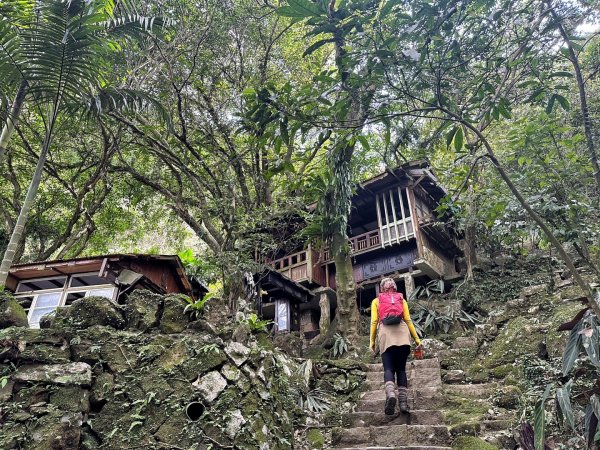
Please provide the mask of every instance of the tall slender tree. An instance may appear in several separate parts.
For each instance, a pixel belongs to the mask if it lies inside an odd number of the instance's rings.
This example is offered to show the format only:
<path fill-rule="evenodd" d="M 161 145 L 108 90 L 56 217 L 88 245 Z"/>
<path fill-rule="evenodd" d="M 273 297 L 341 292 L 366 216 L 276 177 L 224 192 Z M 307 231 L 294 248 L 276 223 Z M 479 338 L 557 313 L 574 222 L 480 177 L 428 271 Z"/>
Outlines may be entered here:
<path fill-rule="evenodd" d="M 44 127 L 37 165 L 12 233 L 0 267 L 0 285 L 4 285 L 23 233 L 41 181 L 44 167 L 57 128 L 63 115 L 66 121 L 70 119 L 88 102 L 89 109 L 97 111 L 106 97 L 112 95 L 116 100 L 113 105 L 128 103 L 125 99 L 135 95 L 131 92 L 119 92 L 104 90 L 101 96 L 97 96 L 97 89 L 102 85 L 104 65 L 107 57 L 113 50 L 115 37 L 148 29 L 152 19 L 141 16 L 118 17 L 112 1 L 108 0 L 87 1 L 83 0 L 58 1 L 53 0 L 38 0 L 28 4 L 32 9 L 27 16 L 30 22 L 20 24 L 24 29 L 18 33 L 11 25 L 4 23 L 0 37 L 0 47 L 4 50 L 0 64 L 0 91 L 7 92 L 15 85 L 14 78 L 20 78 L 19 89 L 26 83 L 28 88 L 29 107 L 37 113 Z M 14 127 L 15 116 L 11 120 Z"/>

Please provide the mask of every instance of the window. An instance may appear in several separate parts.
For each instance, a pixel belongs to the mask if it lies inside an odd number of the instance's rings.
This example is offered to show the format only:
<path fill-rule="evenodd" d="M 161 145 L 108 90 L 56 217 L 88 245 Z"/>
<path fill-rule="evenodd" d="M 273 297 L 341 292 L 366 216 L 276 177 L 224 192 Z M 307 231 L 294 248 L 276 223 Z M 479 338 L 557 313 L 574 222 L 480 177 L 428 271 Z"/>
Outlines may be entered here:
<path fill-rule="evenodd" d="M 277 331 L 290 331 L 290 319 L 289 302 L 286 300 L 276 300 L 275 320 L 277 327 Z"/>
<path fill-rule="evenodd" d="M 380 230 L 382 247 L 406 240 L 414 236 L 414 229 L 411 214 L 410 201 L 406 189 L 396 187 L 377 195 L 376 200 L 377 217 Z"/>
<path fill-rule="evenodd" d="M 118 290 L 109 280 L 93 274 L 77 274 L 72 276 L 50 277 L 24 281 L 19 283 L 15 292 L 15 296 L 21 305 L 27 310 L 29 325 L 33 328 L 38 328 L 41 317 L 61 307 L 68 306 L 78 299 L 91 296 L 97 296 L 115 299 Z"/>

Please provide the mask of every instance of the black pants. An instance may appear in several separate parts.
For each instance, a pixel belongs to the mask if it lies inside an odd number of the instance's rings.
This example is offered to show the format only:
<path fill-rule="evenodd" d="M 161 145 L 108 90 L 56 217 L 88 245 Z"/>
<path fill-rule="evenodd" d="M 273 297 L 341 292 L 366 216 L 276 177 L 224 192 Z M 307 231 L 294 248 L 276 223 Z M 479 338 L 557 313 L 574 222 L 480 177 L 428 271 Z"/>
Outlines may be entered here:
<path fill-rule="evenodd" d="M 410 345 L 403 345 L 401 346 L 394 346 L 388 347 L 384 353 L 382 353 L 382 360 L 384 368 L 384 382 L 397 380 L 397 386 L 407 387 L 406 363 L 410 350 Z"/>

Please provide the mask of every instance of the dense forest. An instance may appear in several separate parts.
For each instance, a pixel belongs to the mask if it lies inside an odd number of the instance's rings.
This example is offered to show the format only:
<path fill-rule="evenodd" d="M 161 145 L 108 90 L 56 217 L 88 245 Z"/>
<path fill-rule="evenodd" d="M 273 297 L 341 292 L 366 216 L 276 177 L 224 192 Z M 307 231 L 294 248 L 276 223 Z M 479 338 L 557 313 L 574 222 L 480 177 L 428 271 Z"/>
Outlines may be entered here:
<path fill-rule="evenodd" d="M 596 318 L 600 315 L 600 4 L 595 0 L 219 0 L 0 0 L 0 256 L 0 286 L 5 284 L 11 264 L 114 253 L 180 254 L 190 274 L 212 286 L 229 309 L 236 309 L 244 272 L 257 272 L 257 263 L 308 240 L 329 245 L 336 268 L 338 330 L 352 345 L 361 341 L 347 225 L 356 183 L 412 160 L 428 160 L 448 192 L 436 213 L 450 218 L 463 237 L 465 281 L 476 284 L 478 263 L 500 255 L 551 255 L 570 273 Z"/>

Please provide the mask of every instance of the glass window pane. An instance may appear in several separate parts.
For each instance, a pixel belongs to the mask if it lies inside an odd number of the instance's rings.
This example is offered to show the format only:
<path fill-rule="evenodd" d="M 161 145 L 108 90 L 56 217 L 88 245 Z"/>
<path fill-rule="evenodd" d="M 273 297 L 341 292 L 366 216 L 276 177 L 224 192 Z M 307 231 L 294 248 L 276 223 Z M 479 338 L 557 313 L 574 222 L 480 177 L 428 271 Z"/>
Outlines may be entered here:
<path fill-rule="evenodd" d="M 80 299 L 84 297 L 86 293 L 86 291 L 82 291 L 80 292 L 69 292 L 66 299 L 65 304 L 65 306 L 71 305 L 74 301 Z"/>
<path fill-rule="evenodd" d="M 110 284 L 110 282 L 108 279 L 100 277 L 94 274 L 87 274 L 85 275 L 77 275 L 72 277 L 71 280 L 70 287 L 74 287 L 91 286 L 97 285 Z"/>
<path fill-rule="evenodd" d="M 33 301 L 34 297 L 33 295 L 17 295 L 19 296 L 15 296 L 15 297 L 17 301 L 21 306 L 27 310 L 28 309 L 29 309 Z"/>
<path fill-rule="evenodd" d="M 92 296 L 96 296 L 109 298 L 112 299 L 113 297 L 114 288 L 107 288 L 103 289 L 93 289 L 86 292 L 86 297 Z"/>
<path fill-rule="evenodd" d="M 42 308 L 33 310 L 29 318 L 29 323 L 30 327 L 37 328 L 39 328 L 39 324 L 41 317 L 47 314 L 53 312 L 56 308 L 54 307 L 50 307 L 52 308 Z"/>
<path fill-rule="evenodd" d="M 276 310 L 277 317 L 277 327 L 279 331 L 289 331 L 289 306 L 287 301 L 281 300 L 277 300 L 277 312 Z"/>
<path fill-rule="evenodd" d="M 23 292 L 42 290 L 54 289 L 58 289 L 63 288 L 66 282 L 66 277 L 58 277 L 54 278 L 38 280 L 30 280 L 21 282 L 18 287 L 16 293 Z"/>
<path fill-rule="evenodd" d="M 54 307 L 58 306 L 60 304 L 61 292 L 56 292 L 58 293 L 54 293 L 42 294 L 38 295 L 37 300 L 35 304 L 35 308 Z"/>

